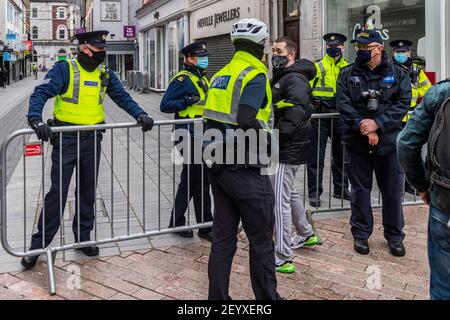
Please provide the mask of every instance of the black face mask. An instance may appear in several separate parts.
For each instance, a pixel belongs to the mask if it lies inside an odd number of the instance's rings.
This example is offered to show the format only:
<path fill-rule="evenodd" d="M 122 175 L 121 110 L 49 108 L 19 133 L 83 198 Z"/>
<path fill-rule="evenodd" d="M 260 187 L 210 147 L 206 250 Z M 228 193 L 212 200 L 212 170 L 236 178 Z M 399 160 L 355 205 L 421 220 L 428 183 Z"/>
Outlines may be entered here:
<path fill-rule="evenodd" d="M 240 40 L 241 41 L 236 41 L 235 44 L 236 51 L 243 51 L 248 53 L 254 56 L 261 61 L 264 56 L 264 51 L 265 47 L 264 44 L 257 44 L 250 41 Z"/>
<path fill-rule="evenodd" d="M 78 53 L 78 61 L 84 69 L 85 69 L 89 72 L 92 72 L 105 60 L 106 56 L 106 52 L 104 51 L 97 52 L 91 51 L 93 55 L 93 57 L 91 57 L 83 52 Z"/>
<path fill-rule="evenodd" d="M 288 61 L 288 57 L 286 56 L 273 55 L 272 58 L 272 64 L 275 70 L 276 69 L 281 69 L 285 67 L 287 65 Z"/>
<path fill-rule="evenodd" d="M 366 50 L 359 50 L 357 53 L 357 62 L 362 65 L 369 63 L 373 58 L 372 56 L 372 52 L 373 50 L 370 51 Z"/>

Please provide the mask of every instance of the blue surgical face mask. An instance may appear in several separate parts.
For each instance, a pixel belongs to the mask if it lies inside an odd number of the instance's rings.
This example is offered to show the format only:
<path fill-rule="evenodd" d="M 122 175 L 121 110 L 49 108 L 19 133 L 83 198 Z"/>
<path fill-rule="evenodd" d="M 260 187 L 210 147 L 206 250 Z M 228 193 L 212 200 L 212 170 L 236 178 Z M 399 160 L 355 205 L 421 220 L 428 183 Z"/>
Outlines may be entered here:
<path fill-rule="evenodd" d="M 402 53 L 398 52 L 394 54 L 394 57 L 395 61 L 401 64 L 403 64 L 407 62 L 408 60 L 408 55 L 406 53 Z"/>
<path fill-rule="evenodd" d="M 208 56 L 204 56 L 206 57 L 198 57 L 198 61 L 196 65 L 199 68 L 205 70 L 207 69 L 209 65 L 209 61 Z"/>

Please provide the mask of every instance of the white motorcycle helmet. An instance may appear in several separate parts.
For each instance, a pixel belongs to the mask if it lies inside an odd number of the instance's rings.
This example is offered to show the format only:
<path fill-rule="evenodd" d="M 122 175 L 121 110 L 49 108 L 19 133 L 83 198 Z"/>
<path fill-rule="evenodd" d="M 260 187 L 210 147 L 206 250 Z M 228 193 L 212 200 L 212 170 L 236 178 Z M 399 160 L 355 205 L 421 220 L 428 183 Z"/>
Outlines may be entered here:
<path fill-rule="evenodd" d="M 265 23 L 257 19 L 243 19 L 233 25 L 233 29 L 231 33 L 231 40 L 233 44 L 237 40 L 241 39 L 245 39 L 253 42 L 259 44 L 263 44 L 265 40 L 269 38 L 269 34 L 267 26 Z"/>

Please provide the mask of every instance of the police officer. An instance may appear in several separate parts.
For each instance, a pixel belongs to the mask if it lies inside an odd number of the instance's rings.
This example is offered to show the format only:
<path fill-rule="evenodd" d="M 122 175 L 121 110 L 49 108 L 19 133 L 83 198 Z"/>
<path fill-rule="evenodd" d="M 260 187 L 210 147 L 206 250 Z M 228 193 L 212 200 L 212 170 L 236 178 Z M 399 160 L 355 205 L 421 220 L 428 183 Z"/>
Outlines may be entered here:
<path fill-rule="evenodd" d="M 390 46 L 392 47 L 394 55 L 393 58 L 394 62 L 402 66 L 407 69 L 411 79 L 412 87 L 412 97 L 410 109 L 412 112 L 417 105 L 419 100 L 425 96 L 426 92 L 430 89 L 432 85 L 424 71 L 420 66 L 413 62 L 411 58 L 413 42 L 408 40 L 398 40 L 390 42 Z M 406 179 L 405 184 L 405 192 L 412 194 L 416 194 L 416 191 L 410 185 Z M 410 116 L 408 114 L 403 120 L 403 129 L 405 126 Z"/>
<path fill-rule="evenodd" d="M 356 44 L 357 58 L 354 64 L 342 70 L 338 80 L 337 89 L 337 107 L 344 121 L 345 132 L 344 137 L 344 142 L 348 151 L 349 166 L 348 170 L 349 178 L 352 188 L 351 209 L 352 207 L 351 222 L 355 251 L 361 254 L 369 254 L 370 250 L 368 241 L 373 231 L 373 217 L 371 203 L 371 194 L 374 170 L 382 196 L 383 206 L 382 211 L 384 231 L 384 235 L 388 242 L 391 254 L 395 256 L 405 256 L 405 249 L 403 244 L 404 232 L 403 234 L 404 221 L 402 207 L 402 186 L 403 178 L 397 157 L 396 148 L 396 138 L 401 129 L 402 121 L 408 110 L 411 102 L 411 81 L 405 69 L 390 61 L 384 49 L 384 43 L 379 32 L 375 30 L 362 30 L 352 42 Z"/>
<path fill-rule="evenodd" d="M 184 68 L 172 80 L 161 102 L 160 107 L 162 112 L 175 114 L 175 119 L 192 119 L 202 117 L 209 87 L 209 83 L 206 77 L 206 70 L 208 66 L 208 53 L 205 41 L 197 41 L 182 49 L 181 52 L 185 57 Z M 186 129 L 189 133 L 191 141 L 188 147 L 191 154 L 191 159 L 189 163 L 184 163 L 179 186 L 176 196 L 174 208 L 171 215 L 171 221 L 169 227 L 178 226 L 184 226 L 186 222 L 185 213 L 191 199 L 193 198 L 196 217 L 198 223 L 207 222 L 212 221 L 210 190 L 210 186 L 205 166 L 195 163 L 195 138 L 199 139 L 200 137 L 195 137 L 195 130 L 194 125 L 190 124 L 176 126 L 177 129 Z M 198 236 L 208 241 L 212 241 L 212 228 L 199 229 Z M 177 233 L 180 237 L 189 238 L 193 237 L 193 231 L 182 231 Z M 172 219 L 175 217 L 175 225 Z"/>
<path fill-rule="evenodd" d="M 334 190 L 333 197 L 339 199 L 350 200 L 350 195 L 346 170 L 343 171 L 343 162 L 344 158 L 343 153 L 342 139 L 343 133 L 343 124 L 341 118 L 331 119 L 320 119 L 320 128 L 318 119 L 312 119 L 312 125 L 311 140 L 312 146 L 311 155 L 307 164 L 308 178 L 309 201 L 311 206 L 320 208 L 321 204 L 320 198 L 323 192 L 322 182 L 327 142 L 328 138 L 332 139 L 332 170 Z M 316 62 L 317 74 L 316 78 L 310 82 L 313 90 L 313 103 L 316 113 L 337 113 L 335 96 L 336 92 L 336 83 L 341 69 L 349 65 L 343 56 L 345 48 L 344 44 L 347 40 L 346 36 L 336 33 L 328 33 L 323 38 L 326 43 L 326 54 L 324 58 Z M 320 140 L 318 140 L 319 134 L 320 129 Z M 316 158 L 319 153 L 319 159 Z"/>
<path fill-rule="evenodd" d="M 77 243 L 90 241 L 90 236 L 95 220 L 94 204 L 97 178 L 95 174 L 98 170 L 100 160 L 102 133 L 99 131 L 81 132 L 78 144 L 77 132 L 53 135 L 51 127 L 42 121 L 42 113 L 44 106 L 49 99 L 56 97 L 54 104 L 54 118 L 52 122 L 57 126 L 78 125 L 94 125 L 104 123 L 105 117 L 103 102 L 106 94 L 120 107 L 136 119 L 142 126 L 143 131 L 148 131 L 152 129 L 154 122 L 138 105 L 124 89 L 120 81 L 112 70 L 108 69 L 102 64 L 106 56 L 105 48 L 108 31 L 96 31 L 75 35 L 79 42 L 79 54 L 75 60 L 57 62 L 46 76 L 44 84 L 37 87 L 31 96 L 28 117 L 29 124 L 35 131 L 39 139 L 45 141 L 52 140 L 53 144 L 51 176 L 51 188 L 45 198 L 45 222 L 41 213 L 38 223 L 38 232 L 33 235 L 30 250 L 43 249 L 49 245 L 57 232 L 60 225 L 60 212 L 64 212 L 69 187 L 74 168 L 79 161 L 80 167 L 76 169 L 79 173 L 79 198 L 74 202 L 81 207 L 75 209 L 76 214 L 73 220 L 72 228 Z M 20 263 L 26 269 L 34 268 L 39 256 L 24 257 Z M 93 246 L 80 249 L 86 256 L 97 256 L 99 252 L 99 247 Z M 97 163 L 95 163 L 95 134 L 97 134 Z M 78 147 L 80 152 L 80 159 L 76 159 Z M 62 162 L 60 163 L 60 154 L 62 150 Z M 60 164 L 63 170 L 60 178 Z M 62 205 L 60 209 L 60 200 Z"/>
<path fill-rule="evenodd" d="M 259 300 L 270 300 L 279 299 L 276 289 L 277 283 L 275 267 L 273 233 L 274 223 L 274 194 L 268 175 L 262 175 L 259 161 L 252 162 L 248 156 L 241 164 L 237 156 L 234 160 L 218 163 L 216 159 L 209 172 L 215 207 L 213 231 L 214 237 L 208 266 L 209 282 L 209 300 L 229 300 L 229 282 L 233 257 L 236 251 L 238 226 L 241 219 L 250 244 L 250 276 L 255 297 Z M 243 130 L 247 133 L 260 133 L 269 130 L 272 117 L 272 96 L 267 67 L 261 62 L 264 56 L 265 41 L 269 38 L 267 26 L 257 19 L 244 19 L 233 25 L 231 36 L 236 52 L 231 62 L 216 74 L 212 79 L 204 114 L 208 130 L 221 132 L 225 150 L 235 150 L 244 147 L 247 155 L 251 153 L 249 143 L 229 138 L 231 132 Z"/>

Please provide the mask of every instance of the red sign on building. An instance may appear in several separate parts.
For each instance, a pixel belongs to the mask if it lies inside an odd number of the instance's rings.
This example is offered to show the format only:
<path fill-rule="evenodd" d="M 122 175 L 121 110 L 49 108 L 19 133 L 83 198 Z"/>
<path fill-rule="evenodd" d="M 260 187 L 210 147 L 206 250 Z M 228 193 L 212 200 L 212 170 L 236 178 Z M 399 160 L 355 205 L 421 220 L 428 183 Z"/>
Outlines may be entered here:
<path fill-rule="evenodd" d="M 42 155 L 42 144 L 40 143 L 31 143 L 33 144 L 28 144 L 26 145 L 25 156 L 29 157 L 32 156 L 38 156 Z"/>

